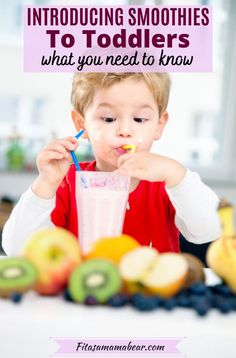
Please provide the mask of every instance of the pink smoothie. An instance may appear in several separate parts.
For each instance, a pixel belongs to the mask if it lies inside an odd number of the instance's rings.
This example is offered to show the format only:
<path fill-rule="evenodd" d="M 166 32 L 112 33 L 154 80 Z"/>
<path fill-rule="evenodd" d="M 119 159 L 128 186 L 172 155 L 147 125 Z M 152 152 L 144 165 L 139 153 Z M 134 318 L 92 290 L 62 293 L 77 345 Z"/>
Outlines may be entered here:
<path fill-rule="evenodd" d="M 105 236 L 116 236 L 122 234 L 123 225 L 129 192 L 129 178 L 109 173 L 95 172 L 95 180 L 93 177 L 93 172 L 83 172 L 77 174 L 77 187 L 76 191 L 77 197 L 77 206 L 79 226 L 79 240 L 83 253 L 86 254 L 91 250 L 93 241 Z M 81 181 L 81 175 L 83 176 Z"/>

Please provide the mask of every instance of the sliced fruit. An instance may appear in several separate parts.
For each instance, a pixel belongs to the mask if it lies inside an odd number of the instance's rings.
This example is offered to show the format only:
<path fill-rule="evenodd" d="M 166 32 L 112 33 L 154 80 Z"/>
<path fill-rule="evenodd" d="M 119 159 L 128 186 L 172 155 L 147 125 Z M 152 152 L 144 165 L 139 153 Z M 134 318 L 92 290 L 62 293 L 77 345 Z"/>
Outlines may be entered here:
<path fill-rule="evenodd" d="M 162 297 L 168 298 L 174 295 L 182 289 L 184 285 L 188 270 L 188 266 L 187 262 L 180 254 L 174 253 L 164 253 L 160 255 L 158 259 L 146 276 L 143 281 L 151 293 L 156 294 Z"/>
<path fill-rule="evenodd" d="M 208 248 L 206 258 L 208 264 L 211 269 L 228 284 L 232 291 L 236 294 L 236 235 L 231 237 L 223 237 L 211 243 Z"/>
<path fill-rule="evenodd" d="M 154 294 L 167 298 L 176 294 L 184 285 L 188 269 L 187 261 L 180 254 L 170 253 L 159 254 L 155 249 L 148 247 L 140 247 L 125 255 L 120 261 L 119 268 L 121 275 L 124 280 L 126 289 L 130 293 L 136 292 Z"/>
<path fill-rule="evenodd" d="M 122 281 L 118 270 L 115 264 L 110 261 L 101 259 L 92 259 L 84 262 L 77 267 L 70 276 L 68 288 L 70 295 L 75 302 L 84 303 L 88 297 L 94 297 L 98 303 L 106 303 L 109 299 L 120 291 L 122 285 Z"/>
<path fill-rule="evenodd" d="M 124 281 L 126 291 L 131 294 L 136 293 L 146 293 L 146 288 L 144 284 L 144 278 L 147 274 L 152 268 L 158 258 L 159 255 L 157 250 L 153 248 L 147 246 L 143 246 L 137 248 L 126 254 L 121 258 L 119 265 L 119 269 L 121 276 Z"/>
<path fill-rule="evenodd" d="M 103 258 L 111 260 L 116 263 L 119 263 L 120 259 L 122 258 L 124 254 L 133 250 L 138 247 L 140 247 L 140 244 L 133 238 L 127 235 L 123 235 L 115 237 L 108 237 L 102 238 L 94 242 L 93 247 L 91 251 L 86 257 L 86 259 L 99 258 Z"/>
<path fill-rule="evenodd" d="M 205 282 L 204 266 L 201 260 L 199 259 L 195 256 L 187 253 L 183 253 L 182 255 L 187 261 L 188 266 L 188 270 L 184 287 L 186 288 L 189 287 L 198 282 Z"/>
<path fill-rule="evenodd" d="M 23 258 L 14 257 L 16 258 L 5 258 L 0 261 L 0 297 L 8 297 L 16 293 L 23 293 L 29 290 L 34 287 L 37 279 L 37 271 L 34 265 L 29 261 Z"/>
<path fill-rule="evenodd" d="M 81 262 L 81 253 L 77 238 L 65 229 L 57 228 L 50 229 L 41 230 L 32 235 L 26 245 L 24 252 L 24 256 L 30 260 L 37 267 L 39 275 L 36 289 L 38 293 L 46 295 L 55 295 L 65 288 L 69 277 L 74 268 Z"/>

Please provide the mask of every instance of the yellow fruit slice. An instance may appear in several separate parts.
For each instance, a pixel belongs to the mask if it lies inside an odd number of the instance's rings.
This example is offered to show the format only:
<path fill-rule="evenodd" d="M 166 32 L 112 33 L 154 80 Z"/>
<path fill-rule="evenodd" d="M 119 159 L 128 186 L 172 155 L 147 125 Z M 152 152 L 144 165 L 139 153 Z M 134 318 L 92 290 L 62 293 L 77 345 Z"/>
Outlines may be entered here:
<path fill-rule="evenodd" d="M 135 239 L 130 236 L 126 235 L 120 235 L 122 236 L 112 237 L 108 237 L 102 238 L 94 242 L 92 249 L 86 256 L 85 259 L 98 258 L 102 258 L 109 259 L 118 264 L 123 255 L 135 249 L 141 245 L 135 240 Z"/>

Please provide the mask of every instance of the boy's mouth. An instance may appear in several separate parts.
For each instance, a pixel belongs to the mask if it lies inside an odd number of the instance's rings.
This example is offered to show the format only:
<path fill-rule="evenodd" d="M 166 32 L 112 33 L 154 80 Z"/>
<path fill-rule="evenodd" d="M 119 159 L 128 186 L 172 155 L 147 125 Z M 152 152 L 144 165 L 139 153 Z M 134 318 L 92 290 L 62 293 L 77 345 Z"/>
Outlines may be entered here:
<path fill-rule="evenodd" d="M 116 150 L 118 154 L 123 155 L 121 154 L 134 153 L 136 149 L 136 145 L 132 144 L 128 144 L 130 145 L 123 145 L 119 147 L 115 148 L 115 150 Z"/>
<path fill-rule="evenodd" d="M 128 151 L 122 147 L 118 147 L 114 149 L 116 150 L 116 152 L 121 155 L 128 153 Z"/>

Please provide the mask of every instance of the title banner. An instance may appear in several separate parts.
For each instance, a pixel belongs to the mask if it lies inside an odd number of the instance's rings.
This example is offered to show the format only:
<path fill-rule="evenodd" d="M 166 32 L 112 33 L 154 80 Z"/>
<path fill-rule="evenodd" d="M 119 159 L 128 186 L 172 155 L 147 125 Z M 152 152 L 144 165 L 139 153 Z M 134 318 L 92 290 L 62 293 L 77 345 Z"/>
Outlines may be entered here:
<path fill-rule="evenodd" d="M 92 6 L 74 7 L 40 7 L 26 6 L 24 16 L 24 71 L 29 72 L 138 72 L 212 72 L 212 9 L 208 6 L 149 6 L 116 6 L 96 7 Z"/>

